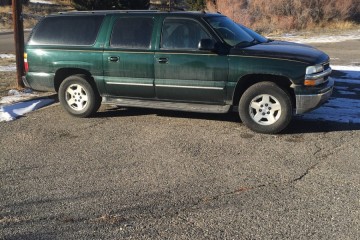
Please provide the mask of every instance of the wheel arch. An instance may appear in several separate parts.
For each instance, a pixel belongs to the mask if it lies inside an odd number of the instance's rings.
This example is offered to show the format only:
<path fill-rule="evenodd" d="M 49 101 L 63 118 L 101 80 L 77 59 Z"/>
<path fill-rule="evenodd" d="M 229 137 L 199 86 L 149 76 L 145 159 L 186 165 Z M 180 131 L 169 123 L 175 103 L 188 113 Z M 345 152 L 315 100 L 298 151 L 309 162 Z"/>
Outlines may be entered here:
<path fill-rule="evenodd" d="M 60 68 L 55 72 L 54 83 L 54 88 L 56 92 L 58 92 L 61 84 L 66 78 L 75 75 L 80 75 L 84 76 L 84 80 L 85 78 L 91 85 L 94 89 L 94 90 L 98 91 L 96 85 L 94 78 L 93 78 L 91 73 L 87 70 L 79 68 Z"/>
<path fill-rule="evenodd" d="M 234 90 L 232 100 L 232 105 L 236 107 L 239 103 L 241 97 L 246 90 L 247 89 L 251 86 L 257 83 L 266 81 L 268 82 L 272 82 L 276 84 L 285 90 L 290 94 L 293 106 L 295 106 L 296 101 L 295 98 L 295 94 L 291 86 L 293 83 L 290 78 L 286 77 L 287 76 L 268 74 L 251 74 L 243 76 L 239 79 Z"/>

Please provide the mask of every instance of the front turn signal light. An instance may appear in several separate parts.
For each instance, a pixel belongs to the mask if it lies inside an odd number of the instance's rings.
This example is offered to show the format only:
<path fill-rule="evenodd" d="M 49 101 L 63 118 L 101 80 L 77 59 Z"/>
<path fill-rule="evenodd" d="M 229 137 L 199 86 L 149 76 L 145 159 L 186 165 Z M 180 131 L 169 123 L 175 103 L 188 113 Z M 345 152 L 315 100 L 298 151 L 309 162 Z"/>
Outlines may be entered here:
<path fill-rule="evenodd" d="M 305 80 L 304 83 L 305 86 L 316 86 L 316 80 Z"/>

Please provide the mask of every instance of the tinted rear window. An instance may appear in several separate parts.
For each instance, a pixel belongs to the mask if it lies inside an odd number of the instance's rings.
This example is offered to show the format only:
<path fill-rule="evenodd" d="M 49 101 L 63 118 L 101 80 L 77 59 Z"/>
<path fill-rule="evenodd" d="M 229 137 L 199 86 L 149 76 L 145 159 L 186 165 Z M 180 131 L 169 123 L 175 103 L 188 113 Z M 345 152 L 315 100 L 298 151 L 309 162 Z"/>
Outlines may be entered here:
<path fill-rule="evenodd" d="M 56 17 L 49 17 L 42 20 L 37 27 L 30 40 L 29 44 L 61 45 L 92 45 L 94 44 L 104 16 L 60 16 Z"/>
<path fill-rule="evenodd" d="M 114 25 L 111 39 L 110 46 L 115 48 L 138 49 L 149 49 L 150 47 L 153 28 L 153 19 L 145 17 L 141 17 L 137 18 L 119 18 Z"/>

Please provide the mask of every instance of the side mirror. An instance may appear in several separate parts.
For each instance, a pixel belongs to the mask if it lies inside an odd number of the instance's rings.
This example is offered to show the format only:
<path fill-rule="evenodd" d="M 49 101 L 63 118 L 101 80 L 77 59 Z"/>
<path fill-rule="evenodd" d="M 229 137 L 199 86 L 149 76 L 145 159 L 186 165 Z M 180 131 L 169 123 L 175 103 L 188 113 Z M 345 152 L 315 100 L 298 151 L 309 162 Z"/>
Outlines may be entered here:
<path fill-rule="evenodd" d="M 198 49 L 200 50 L 204 50 L 211 51 L 215 50 L 215 41 L 212 39 L 201 39 L 198 45 Z"/>

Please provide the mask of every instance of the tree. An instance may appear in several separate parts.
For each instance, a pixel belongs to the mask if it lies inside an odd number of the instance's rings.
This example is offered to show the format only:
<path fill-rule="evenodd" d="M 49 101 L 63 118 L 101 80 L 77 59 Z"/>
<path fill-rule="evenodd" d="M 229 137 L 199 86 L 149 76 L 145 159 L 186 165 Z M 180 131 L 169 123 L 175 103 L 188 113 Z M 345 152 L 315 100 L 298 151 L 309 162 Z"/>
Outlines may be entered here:
<path fill-rule="evenodd" d="M 166 11 L 170 10 L 170 8 L 173 10 L 182 10 L 187 9 L 187 1 L 190 1 L 188 0 L 152 0 L 150 1 L 151 9 L 154 9 Z"/>
<path fill-rule="evenodd" d="M 187 4 L 190 10 L 202 10 L 206 9 L 206 0 L 186 0 L 186 4 Z"/>
<path fill-rule="evenodd" d="M 107 1 L 101 0 L 73 0 L 72 3 L 74 7 L 78 10 L 101 10 L 122 9 L 148 9 L 149 7 L 150 0 L 105 0 Z"/>
<path fill-rule="evenodd" d="M 148 9 L 150 5 L 150 0 L 122 0 L 124 1 L 120 1 L 126 9 Z"/>

